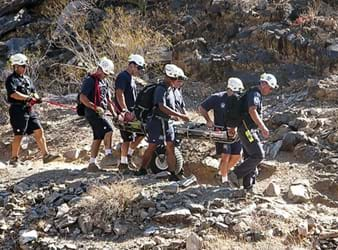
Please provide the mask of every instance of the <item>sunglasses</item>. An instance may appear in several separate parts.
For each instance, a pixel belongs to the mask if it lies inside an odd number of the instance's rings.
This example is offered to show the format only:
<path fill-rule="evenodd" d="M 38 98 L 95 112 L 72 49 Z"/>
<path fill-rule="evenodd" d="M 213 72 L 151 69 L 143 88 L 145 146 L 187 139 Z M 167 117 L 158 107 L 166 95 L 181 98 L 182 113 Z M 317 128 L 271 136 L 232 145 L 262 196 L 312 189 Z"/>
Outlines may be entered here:
<path fill-rule="evenodd" d="M 141 71 L 144 70 L 144 67 L 137 65 L 137 70 Z"/>

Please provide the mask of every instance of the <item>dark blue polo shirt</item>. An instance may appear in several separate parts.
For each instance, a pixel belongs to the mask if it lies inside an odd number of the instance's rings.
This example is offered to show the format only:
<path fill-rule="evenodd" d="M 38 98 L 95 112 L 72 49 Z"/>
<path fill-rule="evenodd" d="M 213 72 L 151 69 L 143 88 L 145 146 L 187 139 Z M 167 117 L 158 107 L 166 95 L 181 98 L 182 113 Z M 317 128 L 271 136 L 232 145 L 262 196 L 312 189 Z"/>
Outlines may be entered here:
<path fill-rule="evenodd" d="M 175 97 L 173 89 L 164 83 L 158 83 L 164 86 L 159 86 L 155 89 L 153 102 L 155 107 L 156 107 L 155 110 L 154 114 L 157 116 L 164 117 L 162 118 L 168 119 L 169 117 L 168 115 L 160 111 L 158 107 L 160 103 L 167 107 L 173 110 L 175 110 Z"/>
<path fill-rule="evenodd" d="M 220 92 L 212 95 L 206 99 L 200 104 L 202 108 L 203 108 L 207 111 L 213 110 L 214 112 L 214 122 L 215 126 L 224 128 L 226 126 L 225 123 L 227 97 L 227 93 L 225 92 Z"/>
<path fill-rule="evenodd" d="M 247 91 L 246 96 L 243 107 L 244 115 L 243 113 L 243 118 L 247 125 L 249 129 L 256 128 L 257 128 L 257 126 L 251 118 L 251 117 L 248 112 L 250 106 L 256 106 L 258 114 L 261 115 L 262 109 L 262 95 L 258 87 L 254 87 L 250 89 Z"/>
<path fill-rule="evenodd" d="M 115 82 L 115 89 L 119 89 L 123 90 L 123 92 L 126 104 L 128 109 L 130 110 L 134 107 L 136 98 L 136 85 L 134 80 L 132 76 L 126 71 L 122 71 L 117 77 L 116 81 Z M 119 104 L 118 104 L 116 100 L 115 101 L 115 102 L 120 110 L 121 109 Z"/>
<path fill-rule="evenodd" d="M 18 92 L 27 95 L 29 95 L 36 92 L 35 88 L 32 82 L 28 76 L 21 76 L 14 72 L 9 76 L 8 76 L 5 83 L 7 92 L 7 99 L 9 103 L 14 104 L 20 104 L 25 105 L 25 101 L 21 101 L 14 99 L 9 96 L 13 94 L 13 93 Z"/>
<path fill-rule="evenodd" d="M 89 75 L 84 78 L 81 89 L 81 93 L 85 95 L 90 101 L 94 103 L 95 89 L 95 78 Z M 107 109 L 108 101 L 110 98 L 110 94 L 108 84 L 109 83 L 105 80 L 99 80 L 98 85 L 100 90 L 101 102 L 99 102 L 99 98 L 97 96 L 95 105 L 99 106 L 105 109 Z"/>

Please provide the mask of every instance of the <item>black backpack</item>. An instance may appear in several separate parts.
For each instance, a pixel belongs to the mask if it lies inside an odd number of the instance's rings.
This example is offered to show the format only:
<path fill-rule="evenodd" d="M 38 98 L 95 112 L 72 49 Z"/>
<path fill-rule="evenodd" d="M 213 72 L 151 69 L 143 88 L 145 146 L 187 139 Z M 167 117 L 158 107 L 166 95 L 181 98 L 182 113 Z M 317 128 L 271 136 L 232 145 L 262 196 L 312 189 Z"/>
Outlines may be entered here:
<path fill-rule="evenodd" d="M 146 119 L 152 112 L 154 108 L 153 100 L 154 98 L 154 94 L 157 87 L 161 87 L 165 88 L 164 84 L 158 83 L 154 83 L 156 84 L 150 84 L 144 87 L 138 94 L 135 102 L 134 111 L 136 118 L 141 121 L 144 122 Z"/>
<path fill-rule="evenodd" d="M 77 100 L 76 111 L 79 116 L 84 116 L 85 114 L 85 105 L 81 103 L 80 98 L 80 93 L 78 93 L 77 98 Z"/>
<path fill-rule="evenodd" d="M 238 127 L 242 121 L 243 107 L 245 102 L 246 96 L 246 92 L 242 94 L 236 94 L 227 97 L 226 105 L 225 124 L 229 127 Z"/>

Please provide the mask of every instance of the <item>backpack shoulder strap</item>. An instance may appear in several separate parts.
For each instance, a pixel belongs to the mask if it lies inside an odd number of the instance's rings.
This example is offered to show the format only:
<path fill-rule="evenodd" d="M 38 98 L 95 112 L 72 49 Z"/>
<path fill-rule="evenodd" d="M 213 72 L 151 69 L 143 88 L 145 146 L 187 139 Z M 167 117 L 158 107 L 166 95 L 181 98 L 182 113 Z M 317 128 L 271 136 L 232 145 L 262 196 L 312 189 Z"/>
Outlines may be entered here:
<path fill-rule="evenodd" d="M 95 103 L 101 103 L 101 92 L 99 84 L 99 78 L 95 73 L 90 75 L 94 80 L 95 81 L 94 86 L 94 107 L 96 111 L 96 107 L 98 105 Z"/>

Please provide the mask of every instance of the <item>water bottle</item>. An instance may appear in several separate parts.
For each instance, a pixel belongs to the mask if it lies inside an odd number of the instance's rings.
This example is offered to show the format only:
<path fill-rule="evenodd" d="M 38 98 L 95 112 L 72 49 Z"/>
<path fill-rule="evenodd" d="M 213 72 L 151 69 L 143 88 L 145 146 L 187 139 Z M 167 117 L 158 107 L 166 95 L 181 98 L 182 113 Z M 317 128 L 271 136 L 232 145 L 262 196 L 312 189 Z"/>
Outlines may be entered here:
<path fill-rule="evenodd" d="M 28 148 L 29 141 L 29 137 L 26 135 L 22 138 L 21 143 L 21 148 L 24 150 Z"/>

